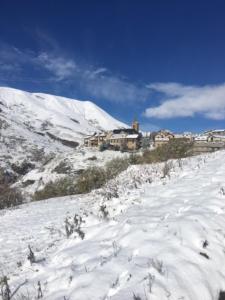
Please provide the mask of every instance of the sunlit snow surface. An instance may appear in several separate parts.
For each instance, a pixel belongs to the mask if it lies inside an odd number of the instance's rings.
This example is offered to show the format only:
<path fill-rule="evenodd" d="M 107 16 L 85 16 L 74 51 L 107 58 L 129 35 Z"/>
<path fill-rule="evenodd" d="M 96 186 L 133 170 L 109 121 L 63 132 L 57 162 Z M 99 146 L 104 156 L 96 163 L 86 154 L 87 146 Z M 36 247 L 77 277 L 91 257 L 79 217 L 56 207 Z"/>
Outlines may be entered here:
<path fill-rule="evenodd" d="M 88 101 L 81 101 L 52 95 L 37 93 L 30 93 L 6 87 L 0 87 L 0 166 L 12 173 L 12 164 L 21 164 L 25 161 L 32 163 L 34 165 L 34 169 L 17 179 L 17 186 L 23 188 L 23 192 L 30 194 L 36 190 L 41 188 L 50 181 L 54 181 L 66 175 L 64 174 L 58 174 L 54 170 L 61 162 L 65 162 L 71 165 L 72 173 L 76 173 L 80 170 L 93 165 L 102 165 L 110 159 L 121 154 L 110 151 L 102 153 L 93 149 L 82 147 L 84 141 L 84 137 L 100 130 L 111 130 L 116 128 L 127 127 L 127 125 L 120 122 L 115 119 L 92 102 Z M 72 148 L 65 145 L 51 137 L 53 136 L 59 139 L 80 143 L 78 147 Z M 97 160 L 94 162 L 88 159 L 92 156 L 96 156 Z M 34 183 L 29 185 L 23 184 L 29 181 L 34 181 Z"/>
<path fill-rule="evenodd" d="M 4 113 L 3 115 L 7 115 L 12 117 L 11 119 L 19 124 L 31 122 L 31 127 L 33 127 L 37 130 L 42 128 L 42 123 L 47 121 L 50 123 L 49 128 L 51 131 L 51 124 L 53 127 L 53 132 L 61 134 L 65 138 L 69 138 L 80 137 L 84 134 L 93 133 L 96 129 L 109 130 L 126 126 L 126 125 L 118 121 L 92 102 L 88 101 L 81 101 L 53 95 L 38 93 L 30 93 L 10 88 L 0 87 L 0 94 L 1 108 Z"/>
<path fill-rule="evenodd" d="M 162 164 L 139 166 L 132 166 L 104 188 L 86 195 L 59 198 L 23 205 L 20 208 L 0 211 L 0 269 L 2 274 L 8 275 L 11 291 L 22 283 L 26 282 L 19 290 L 17 295 L 29 293 L 31 300 L 37 297 L 37 282 L 41 282 L 44 299 L 59 300 L 67 299 L 74 300 L 95 300 L 99 299 L 128 300 L 138 296 L 142 299 L 199 300 L 217 300 L 219 291 L 225 288 L 225 151 L 172 162 L 173 166 L 169 177 L 162 178 Z M 67 216 L 72 216 L 76 213 L 82 216 L 85 222 L 82 227 L 86 237 L 82 240 L 74 234 L 68 240 L 65 235 L 64 221 Z M 39 261 L 31 266 L 27 259 L 29 244 Z M 103 203 L 110 215 L 108 219 L 103 219 L 99 209 Z M 115 190 L 116 185 L 119 197 L 107 200 L 106 194 Z"/>
<path fill-rule="evenodd" d="M 128 126 L 116 120 L 92 102 L 88 101 L 82 101 L 56 96 L 46 94 L 30 93 L 10 88 L 0 87 L 0 164 L 5 163 L 1 161 L 8 160 L 17 162 L 29 157 L 29 154 L 36 149 L 44 149 L 45 152 L 63 153 L 74 150 L 64 145 L 60 142 L 50 137 L 52 136 L 64 140 L 77 142 L 82 146 L 84 137 L 100 130 L 109 130 Z"/>

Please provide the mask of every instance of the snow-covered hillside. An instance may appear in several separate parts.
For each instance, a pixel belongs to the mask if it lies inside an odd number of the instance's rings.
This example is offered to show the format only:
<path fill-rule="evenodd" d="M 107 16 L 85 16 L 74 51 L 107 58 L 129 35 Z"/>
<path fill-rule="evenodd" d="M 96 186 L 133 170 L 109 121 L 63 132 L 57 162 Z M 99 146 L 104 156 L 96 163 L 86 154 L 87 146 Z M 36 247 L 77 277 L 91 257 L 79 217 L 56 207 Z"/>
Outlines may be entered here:
<path fill-rule="evenodd" d="M 40 173 L 39 169 L 49 168 L 45 165 L 51 160 L 56 160 L 51 164 L 54 166 L 62 160 L 72 155 L 78 161 L 72 165 L 72 168 L 78 167 L 85 156 L 83 151 L 80 150 L 85 136 L 101 130 L 109 130 L 128 126 L 118 121 L 93 103 L 89 101 L 81 101 L 50 95 L 38 93 L 30 93 L 10 88 L 0 87 L 0 167 L 11 170 L 12 164 L 20 164 L 24 161 L 31 163 L 36 171 L 32 171 L 32 178 L 35 172 Z M 55 178 L 53 173 L 52 179 Z"/>
<path fill-rule="evenodd" d="M 34 133 L 38 133 L 49 132 L 63 139 L 74 140 L 83 138 L 84 135 L 90 134 L 98 130 L 110 130 L 122 127 L 126 127 L 126 125 L 116 120 L 92 102 L 88 101 L 82 101 L 51 95 L 39 93 L 30 93 L 10 88 L 0 87 L 0 96 L 1 118 L 7 118 L 16 123 L 15 127 L 21 126 L 26 128 Z M 20 128 L 17 128 L 21 136 Z"/>
<path fill-rule="evenodd" d="M 17 296 L 25 295 L 23 299 L 36 299 L 38 294 L 38 282 L 40 281 L 43 299 L 60 300 L 66 299 L 75 300 L 135 300 L 176 300 L 218 300 L 219 290 L 225 290 L 225 151 L 171 162 L 169 176 L 163 178 L 163 164 L 157 164 L 141 166 L 132 166 L 102 189 L 83 196 L 78 195 L 22 205 L 16 209 L 0 211 L 0 273 L 8 276 L 12 292 L 18 287 Z M 76 225 L 85 236 L 79 235 L 79 231 L 72 233 L 70 237 L 66 238 L 65 223 L 66 218 L 72 224 L 75 213 L 82 217 L 81 226 Z M 36 262 L 31 265 L 27 258 L 29 244 L 35 255 Z"/>

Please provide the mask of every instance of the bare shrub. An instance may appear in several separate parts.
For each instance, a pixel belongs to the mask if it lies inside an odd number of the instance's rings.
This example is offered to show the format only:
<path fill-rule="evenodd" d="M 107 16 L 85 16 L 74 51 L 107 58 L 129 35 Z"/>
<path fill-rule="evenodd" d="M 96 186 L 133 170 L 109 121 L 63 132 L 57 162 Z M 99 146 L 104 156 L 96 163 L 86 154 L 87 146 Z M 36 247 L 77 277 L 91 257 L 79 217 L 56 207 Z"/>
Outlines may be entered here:
<path fill-rule="evenodd" d="M 183 165 L 182 159 L 180 157 L 178 160 L 178 165 L 180 169 L 182 169 Z"/>
<path fill-rule="evenodd" d="M 16 182 L 17 177 L 14 173 L 7 170 L 5 170 L 2 168 L 0 168 L 0 185 L 3 184 L 12 184 Z"/>
<path fill-rule="evenodd" d="M 82 223 L 86 223 L 85 222 L 82 218 L 82 217 L 76 214 L 75 215 L 73 218 L 69 217 L 68 216 L 65 220 L 65 229 L 67 238 L 69 238 L 73 233 L 77 233 L 79 237 L 83 240 L 85 236 L 85 234 L 81 228 Z"/>
<path fill-rule="evenodd" d="M 109 213 L 107 209 L 106 205 L 104 205 L 102 204 L 99 209 L 99 210 L 101 214 L 104 219 L 107 219 L 109 215 Z"/>
<path fill-rule="evenodd" d="M 30 262 L 31 265 L 36 262 L 36 259 L 34 253 L 31 248 L 30 245 L 28 245 L 29 253 L 27 257 L 27 258 Z"/>
<path fill-rule="evenodd" d="M 93 161 L 97 160 L 97 157 L 95 156 L 90 156 L 92 157 L 88 157 L 87 160 Z"/>
<path fill-rule="evenodd" d="M 65 177 L 54 182 L 50 182 L 47 184 L 45 186 L 42 190 L 36 191 L 33 196 L 33 200 L 36 201 L 42 200 L 55 197 L 59 197 L 69 195 L 76 194 L 76 187 L 74 179 L 69 177 Z"/>
<path fill-rule="evenodd" d="M 21 164 L 16 163 L 18 164 L 13 163 L 11 166 L 12 170 L 16 173 L 20 175 L 24 175 L 28 173 L 30 171 L 35 168 L 35 165 L 31 163 L 28 161 L 24 160 Z"/>
<path fill-rule="evenodd" d="M 132 153 L 129 158 L 129 163 L 132 165 L 140 164 L 141 162 L 142 157 L 140 155 L 134 154 Z"/>
<path fill-rule="evenodd" d="M 44 148 L 39 148 L 35 147 L 31 149 L 30 152 L 31 152 L 30 154 L 30 158 L 31 160 L 36 162 L 40 162 L 44 161 L 45 155 L 45 153 Z"/>
<path fill-rule="evenodd" d="M 19 190 L 15 188 L 12 188 L 9 184 L 3 183 L 4 184 L 0 184 L 0 209 L 8 208 L 16 206 L 23 203 L 23 199 L 21 194 Z"/>
<path fill-rule="evenodd" d="M 113 249 L 113 256 L 116 257 L 117 257 L 121 249 L 121 248 L 117 243 L 116 241 L 113 241 L 112 245 Z"/>
<path fill-rule="evenodd" d="M 11 290 L 8 282 L 9 280 L 10 279 L 6 276 L 4 276 L 0 278 L 0 295 L 2 300 L 10 300 L 16 298 L 13 296 L 17 295 L 16 299 L 21 300 L 30 300 L 29 294 L 26 296 L 22 295 L 18 295 L 18 293 L 19 289 L 27 283 L 27 280 L 26 280 L 18 285 L 14 290 L 13 293 Z"/>
<path fill-rule="evenodd" d="M 97 189 L 101 187 L 108 181 L 114 178 L 119 174 L 128 168 L 129 164 L 129 159 L 116 158 L 106 163 L 105 168 L 99 167 L 91 167 L 86 169 L 79 177 L 77 181 L 77 193 L 85 193 L 89 192 L 94 189 Z M 118 198 L 117 190 L 118 189 L 113 189 L 113 195 Z"/>
<path fill-rule="evenodd" d="M 223 187 L 221 187 L 220 190 L 220 195 L 221 193 L 224 197 L 225 195 L 225 188 Z"/>
<path fill-rule="evenodd" d="M 36 191 L 33 197 L 34 201 L 63 196 L 77 194 L 82 194 L 87 193 L 95 189 L 102 187 L 106 182 L 115 177 L 120 173 L 128 168 L 129 164 L 129 158 L 125 159 L 117 158 L 118 159 L 113 159 L 107 163 L 105 167 L 90 167 L 84 170 L 81 170 L 78 175 L 78 178 L 71 178 L 67 176 L 54 182 L 48 182 L 42 190 Z M 61 172 L 65 172 L 66 164 L 65 166 L 63 161 L 62 164 L 59 164 L 54 171 Z M 118 197 L 118 189 L 114 187 L 113 191 L 113 195 L 109 195 L 109 198 L 114 197 Z"/>
<path fill-rule="evenodd" d="M 162 170 L 163 177 L 162 175 L 163 178 L 168 177 L 170 176 L 170 172 L 172 168 L 172 162 L 165 162 L 163 167 Z"/>
<path fill-rule="evenodd" d="M 41 284 L 39 280 L 38 283 L 38 292 L 37 299 L 43 298 L 43 294 Z"/>
<path fill-rule="evenodd" d="M 99 188 L 105 184 L 107 179 L 106 172 L 104 168 L 96 167 L 91 167 L 84 170 L 84 171 L 79 177 L 76 184 L 76 192 L 79 193 L 87 193 L 94 189 L 98 189 Z"/>
<path fill-rule="evenodd" d="M 152 293 L 152 287 L 155 280 L 155 276 L 150 273 L 148 275 L 148 281 L 149 293 Z"/>
<path fill-rule="evenodd" d="M 163 275 L 165 274 L 165 270 L 163 265 L 163 261 L 156 259 L 150 259 L 149 264 L 148 262 L 149 267 L 153 267 L 155 269 L 159 272 L 159 274 Z"/>
<path fill-rule="evenodd" d="M 59 174 L 69 174 L 71 172 L 72 168 L 68 161 L 64 160 L 62 161 L 56 166 L 52 172 L 55 172 Z"/>
<path fill-rule="evenodd" d="M 219 297 L 218 300 L 225 300 L 225 291 L 220 291 Z"/>
<path fill-rule="evenodd" d="M 119 193 L 118 184 L 117 186 L 116 182 L 110 182 L 110 184 L 106 184 L 104 188 L 102 190 L 100 194 L 102 195 L 105 200 L 107 200 L 107 201 L 112 199 L 113 198 L 119 198 Z"/>
<path fill-rule="evenodd" d="M 117 158 L 113 159 L 106 164 L 106 174 L 108 179 L 111 179 L 115 177 L 122 172 L 128 168 L 130 164 L 129 162 L 129 158 Z"/>
<path fill-rule="evenodd" d="M 133 300 L 141 300 L 141 297 L 137 295 L 136 296 L 134 292 L 133 295 Z"/>
<path fill-rule="evenodd" d="M 153 163 L 162 162 L 166 161 L 170 159 L 178 159 L 190 156 L 192 155 L 192 151 L 193 143 L 184 139 L 172 139 L 167 143 L 165 144 L 160 146 L 153 150 L 145 150 L 143 153 L 142 157 L 139 158 L 139 163 Z"/>
<path fill-rule="evenodd" d="M 203 249 L 204 248 L 207 248 L 209 244 L 209 243 L 206 239 L 202 244 Z"/>
<path fill-rule="evenodd" d="M 0 294 L 2 298 L 2 300 L 10 300 L 11 298 L 11 292 L 8 282 L 9 278 L 8 280 L 7 276 L 2 276 L 4 277 L 0 278 L 0 293 L 2 294 Z"/>

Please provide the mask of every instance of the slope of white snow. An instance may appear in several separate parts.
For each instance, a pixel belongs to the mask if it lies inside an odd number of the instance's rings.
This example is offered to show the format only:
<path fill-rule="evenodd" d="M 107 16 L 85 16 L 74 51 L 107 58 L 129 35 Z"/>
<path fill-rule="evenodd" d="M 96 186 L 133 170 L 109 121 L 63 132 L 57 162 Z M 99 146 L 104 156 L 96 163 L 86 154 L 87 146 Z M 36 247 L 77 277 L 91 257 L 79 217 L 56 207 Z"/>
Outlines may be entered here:
<path fill-rule="evenodd" d="M 169 177 L 163 178 L 163 164 L 132 166 L 104 188 L 89 194 L 54 199 L 23 205 L 16 209 L 0 211 L 0 272 L 10 277 L 9 282 L 12 291 L 21 285 L 16 295 L 30 295 L 30 299 L 37 299 L 38 280 L 40 281 L 44 299 L 59 300 L 65 299 L 94 300 L 100 299 L 125 300 L 139 299 L 158 300 L 217 300 L 219 291 L 225 289 L 225 151 L 172 162 L 172 168 Z M 64 218 L 73 217 L 76 213 L 83 217 L 81 229 L 86 235 L 83 240 L 75 233 L 66 239 Z M 28 245 L 32 246 L 37 262 L 31 265 L 27 259 Z M 100 207 L 109 214 L 104 219 Z"/>
<path fill-rule="evenodd" d="M 51 148 L 55 148 L 51 146 L 53 142 L 52 136 L 69 141 L 75 141 L 82 145 L 84 136 L 100 130 L 109 130 L 122 127 L 126 127 L 126 125 L 116 120 L 92 102 L 88 101 L 80 101 L 46 94 L 36 93 L 30 93 L 10 88 L 0 87 L 0 141 L 5 145 L 10 142 L 17 141 L 27 144 L 31 143 L 45 147 L 49 144 Z M 60 147 L 64 149 L 65 147 Z"/>
<path fill-rule="evenodd" d="M 72 155 L 79 160 L 73 165 L 79 165 L 82 157 L 78 148 L 82 147 L 84 137 L 95 132 L 102 130 L 109 130 L 128 126 L 116 120 L 92 102 L 88 101 L 80 101 L 72 99 L 39 93 L 30 93 L 10 88 L 0 87 L 0 167 L 11 170 L 11 164 L 20 164 L 24 161 L 28 161 L 35 165 L 36 170 L 45 168 L 45 164 L 49 157 L 56 157 L 55 162 Z M 87 149 L 83 149 L 82 152 L 92 152 Z"/>
<path fill-rule="evenodd" d="M 37 130 L 43 130 L 43 122 L 48 122 L 47 126 L 54 126 L 56 131 L 63 137 L 80 137 L 84 134 L 92 133 L 98 130 L 110 130 L 122 127 L 126 127 L 126 125 L 116 120 L 103 110 L 93 103 L 89 101 L 81 101 L 58 96 L 40 93 L 31 93 L 6 87 L 0 87 L 0 104 L 4 114 L 10 111 L 13 120 L 19 123 L 31 122 L 30 126 L 35 128 Z"/>

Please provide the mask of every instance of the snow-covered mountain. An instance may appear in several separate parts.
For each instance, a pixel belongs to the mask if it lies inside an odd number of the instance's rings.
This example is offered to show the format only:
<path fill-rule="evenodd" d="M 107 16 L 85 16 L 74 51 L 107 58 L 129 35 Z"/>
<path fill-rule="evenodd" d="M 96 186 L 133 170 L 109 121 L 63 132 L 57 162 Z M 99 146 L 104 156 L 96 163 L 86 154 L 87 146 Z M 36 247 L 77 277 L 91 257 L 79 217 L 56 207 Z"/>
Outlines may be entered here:
<path fill-rule="evenodd" d="M 110 130 L 115 128 L 126 127 L 126 125 L 116 120 L 103 110 L 93 103 L 89 101 L 81 101 L 62 97 L 39 93 L 30 93 L 10 88 L 0 87 L 0 97 L 1 119 L 7 119 L 16 124 L 14 129 L 18 129 L 18 135 L 24 134 L 24 129 L 26 129 L 40 135 L 49 132 L 60 138 L 64 139 L 80 141 L 84 135 L 90 134 L 98 130 Z"/>
<path fill-rule="evenodd" d="M 40 93 L 31 93 L 6 87 L 0 87 L 0 165 L 10 160 L 16 162 L 21 161 L 39 151 L 46 153 L 64 153 L 75 149 L 78 145 L 82 145 L 84 137 L 97 131 L 106 130 L 110 130 L 116 128 L 127 127 L 127 125 L 115 119 L 103 110 L 93 103 L 89 101 L 82 101 Z"/>

